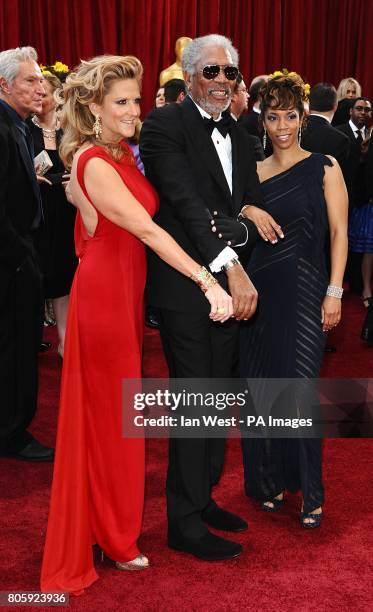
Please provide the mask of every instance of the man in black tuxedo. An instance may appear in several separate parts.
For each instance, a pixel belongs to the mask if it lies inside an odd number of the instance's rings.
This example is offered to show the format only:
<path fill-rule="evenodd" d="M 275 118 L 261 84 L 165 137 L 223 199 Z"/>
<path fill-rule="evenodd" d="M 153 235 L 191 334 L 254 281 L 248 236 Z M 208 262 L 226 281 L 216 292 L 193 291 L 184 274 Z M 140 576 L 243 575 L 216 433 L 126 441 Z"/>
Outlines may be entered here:
<path fill-rule="evenodd" d="M 182 59 L 183 73 L 189 93 L 184 102 L 153 111 L 144 122 L 141 133 L 140 148 L 146 174 L 160 195 L 160 209 L 155 221 L 167 230 L 195 260 L 208 267 L 232 294 L 235 318 L 222 325 L 216 325 L 209 320 L 207 303 L 197 286 L 158 258 L 154 253 L 149 252 L 147 298 L 150 304 L 159 307 L 161 315 L 161 334 L 171 378 L 229 378 L 234 374 L 237 362 L 238 320 L 250 318 L 256 309 L 257 294 L 239 261 L 238 254 L 248 250 L 257 237 L 257 229 L 249 222 L 236 220 L 244 204 L 262 202 L 252 147 L 245 130 L 240 129 L 227 112 L 238 73 L 238 55 L 228 39 L 216 34 L 192 40 L 185 50 Z M 211 497 L 212 487 L 219 482 L 224 460 L 224 439 L 179 439 L 171 438 L 167 484 L 168 534 L 169 546 L 207 560 L 229 559 L 240 554 L 243 547 L 236 543 L 212 534 L 207 526 L 227 531 L 238 532 L 247 528 L 247 523 L 237 516 L 218 507 Z M 214 212 L 224 215 L 232 234 L 228 244 L 222 243 L 221 236 L 211 231 Z"/>
<path fill-rule="evenodd" d="M 350 110 L 350 121 L 337 127 L 338 130 L 348 136 L 350 143 L 350 150 L 348 158 L 348 170 L 346 180 L 347 187 L 349 195 L 349 204 L 350 208 L 366 203 L 361 201 L 362 186 L 364 184 L 363 171 L 363 163 L 364 159 L 363 148 L 363 144 L 370 136 L 369 124 L 372 116 L 372 109 L 370 100 L 363 97 L 355 98 L 352 108 Z"/>
<path fill-rule="evenodd" d="M 338 162 L 346 179 L 347 167 L 347 163 L 350 147 L 349 138 L 331 125 L 334 113 L 337 107 L 337 92 L 334 86 L 328 83 L 317 83 L 311 90 L 309 103 L 310 113 L 307 119 L 306 129 L 302 137 L 301 143 L 303 148 L 308 151 L 322 153 L 326 155 L 332 155 Z"/>
<path fill-rule="evenodd" d="M 1 290 L 0 305 L 0 392 L 1 398 L 0 421 L 0 455 L 28 461 L 50 461 L 53 457 L 53 450 L 40 444 L 27 430 L 35 414 L 37 402 L 37 355 L 41 337 L 42 290 L 41 276 L 33 243 L 33 237 L 42 220 L 42 210 L 38 184 L 33 162 L 33 147 L 31 135 L 25 121 L 30 114 L 40 112 L 44 93 L 43 78 L 38 64 L 36 51 L 30 47 L 24 47 L 0 52 L 0 150 L 1 154 L 0 175 L 0 284 Z"/>

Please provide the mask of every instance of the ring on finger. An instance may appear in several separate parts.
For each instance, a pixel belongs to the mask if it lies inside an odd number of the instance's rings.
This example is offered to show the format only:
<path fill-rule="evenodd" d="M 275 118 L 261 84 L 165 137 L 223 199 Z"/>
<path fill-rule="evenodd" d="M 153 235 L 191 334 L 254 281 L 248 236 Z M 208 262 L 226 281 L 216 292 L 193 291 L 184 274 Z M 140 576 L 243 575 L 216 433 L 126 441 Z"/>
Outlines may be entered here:
<path fill-rule="evenodd" d="M 218 309 L 217 307 L 216 314 L 224 315 L 226 311 L 224 307 L 219 307 Z"/>

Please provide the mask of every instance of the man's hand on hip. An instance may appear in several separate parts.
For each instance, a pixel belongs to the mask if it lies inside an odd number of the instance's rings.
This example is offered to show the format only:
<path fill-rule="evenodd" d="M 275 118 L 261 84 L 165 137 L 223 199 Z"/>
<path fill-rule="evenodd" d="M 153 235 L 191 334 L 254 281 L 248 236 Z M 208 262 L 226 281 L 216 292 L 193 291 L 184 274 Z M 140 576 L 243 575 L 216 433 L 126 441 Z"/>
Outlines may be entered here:
<path fill-rule="evenodd" d="M 255 313 L 257 306 L 258 294 L 254 286 L 241 265 L 235 265 L 227 271 L 228 287 L 233 300 L 233 316 L 238 320 L 247 320 Z"/>

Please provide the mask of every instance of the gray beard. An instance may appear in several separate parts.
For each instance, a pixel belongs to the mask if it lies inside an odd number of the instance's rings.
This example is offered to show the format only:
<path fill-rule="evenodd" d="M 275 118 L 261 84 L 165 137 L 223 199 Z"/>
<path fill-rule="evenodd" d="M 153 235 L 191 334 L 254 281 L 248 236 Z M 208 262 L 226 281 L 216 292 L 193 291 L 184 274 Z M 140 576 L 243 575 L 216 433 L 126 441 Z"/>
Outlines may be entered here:
<path fill-rule="evenodd" d="M 209 102 L 206 98 L 201 98 L 195 101 L 200 107 L 208 113 L 212 115 L 214 114 L 218 114 L 227 110 L 231 102 L 231 97 L 230 95 L 227 99 L 226 104 L 223 106 L 220 105 L 218 106 L 213 103 Z"/>

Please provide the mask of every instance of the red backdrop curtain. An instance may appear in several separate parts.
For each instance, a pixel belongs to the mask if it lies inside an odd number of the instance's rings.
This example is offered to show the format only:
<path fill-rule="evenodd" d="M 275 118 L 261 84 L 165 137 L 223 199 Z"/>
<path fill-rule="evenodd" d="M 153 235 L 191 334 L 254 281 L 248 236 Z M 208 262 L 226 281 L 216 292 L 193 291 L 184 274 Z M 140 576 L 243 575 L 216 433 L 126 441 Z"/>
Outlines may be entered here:
<path fill-rule="evenodd" d="M 31 45 L 37 48 L 41 63 L 53 63 L 58 59 L 72 67 L 81 59 L 104 53 L 135 54 L 144 64 L 143 110 L 147 111 L 152 105 L 160 71 L 174 61 L 174 45 L 177 38 L 184 35 L 193 37 L 213 32 L 228 35 L 240 52 L 240 66 L 246 81 L 258 74 L 267 73 L 281 67 L 296 70 L 311 84 L 324 79 L 337 84 L 342 77 L 355 76 L 362 85 L 364 94 L 370 97 L 373 93 L 372 82 L 369 78 L 372 60 L 373 0 L 0 0 L 0 46 L 1 50 L 20 45 Z"/>

